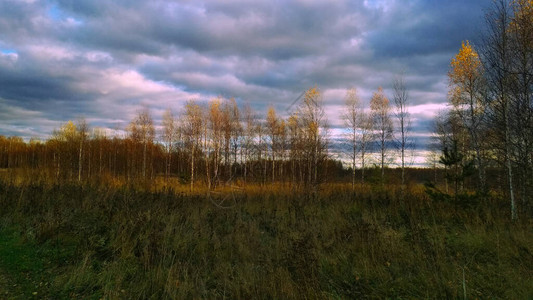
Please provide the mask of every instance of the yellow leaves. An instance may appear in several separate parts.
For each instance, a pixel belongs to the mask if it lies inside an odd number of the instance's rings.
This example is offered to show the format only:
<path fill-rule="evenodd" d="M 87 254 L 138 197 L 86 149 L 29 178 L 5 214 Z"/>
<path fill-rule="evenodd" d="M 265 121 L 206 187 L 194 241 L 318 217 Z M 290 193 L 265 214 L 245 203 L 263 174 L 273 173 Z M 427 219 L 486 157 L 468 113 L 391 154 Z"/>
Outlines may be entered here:
<path fill-rule="evenodd" d="M 317 86 L 310 88 L 305 92 L 304 97 L 304 102 L 306 106 L 310 107 L 314 107 L 318 106 L 322 96 L 321 92 Z"/>
<path fill-rule="evenodd" d="M 308 124 L 309 126 L 309 131 L 311 134 L 311 136 L 317 136 L 319 131 L 319 127 L 317 123 L 313 121 Z"/>
<path fill-rule="evenodd" d="M 76 126 L 72 121 L 65 122 L 67 123 L 62 124 L 59 130 L 60 131 L 55 132 L 56 138 L 59 140 L 65 141 L 69 141 L 75 139 L 78 133 Z"/>
<path fill-rule="evenodd" d="M 317 86 L 314 87 L 310 88 L 305 92 L 305 96 L 304 96 L 306 100 L 309 99 L 314 99 L 321 94 Z"/>
<path fill-rule="evenodd" d="M 468 41 L 462 43 L 462 46 L 458 53 L 451 61 L 451 69 L 448 74 L 450 86 L 449 97 L 454 107 L 457 108 L 464 109 L 463 105 L 467 105 L 472 114 L 482 110 L 481 100 L 484 83 L 482 65 L 478 54 Z"/>
<path fill-rule="evenodd" d="M 511 22 L 511 26 L 516 26 L 527 25 L 531 26 L 533 23 L 533 0 L 514 0 L 512 6 L 513 4 L 513 10 L 514 14 L 513 18 Z"/>
<path fill-rule="evenodd" d="M 222 102 L 220 97 L 210 99 L 209 106 L 209 125 L 213 133 L 213 135 L 217 140 L 222 137 L 220 136 L 225 124 L 225 115 L 222 109 Z"/>
<path fill-rule="evenodd" d="M 295 136 L 298 132 L 299 128 L 299 120 L 298 115 L 294 114 L 292 114 L 289 118 L 287 122 L 288 124 L 287 123 L 290 133 L 291 131 L 291 135 Z"/>
<path fill-rule="evenodd" d="M 461 48 L 458 53 L 451 61 L 451 69 L 448 74 L 449 80 L 449 99 L 455 110 L 466 125 L 471 126 L 477 124 L 479 115 L 483 113 L 485 107 L 483 104 L 484 91 L 486 87 L 486 83 L 484 79 L 482 63 L 476 50 L 467 41 L 462 43 Z"/>
<path fill-rule="evenodd" d="M 289 123 L 289 127 L 296 127 L 298 124 L 298 116 L 296 114 L 292 114 L 289 118 L 288 123 Z"/>
<path fill-rule="evenodd" d="M 388 98 L 384 95 L 383 88 L 379 87 L 377 91 L 373 95 L 370 102 L 371 110 L 374 111 L 388 111 L 389 107 L 389 102 Z"/>
<path fill-rule="evenodd" d="M 270 106 L 267 112 L 266 123 L 272 139 L 278 139 L 281 135 L 280 120 L 276 114 L 276 112 L 273 106 Z"/>
<path fill-rule="evenodd" d="M 270 106 L 268 110 L 266 120 L 269 125 L 270 126 L 275 127 L 276 123 L 277 123 L 278 119 L 276 115 L 276 112 L 273 106 Z"/>
<path fill-rule="evenodd" d="M 513 16 L 509 25 L 509 30 L 512 35 L 516 38 L 518 43 L 523 47 L 530 48 L 533 46 L 533 0 L 514 0 L 512 3 Z"/>
<path fill-rule="evenodd" d="M 478 54 L 475 50 L 469 43 L 467 40 L 466 43 L 464 41 L 459 52 L 451 61 L 451 70 L 448 75 L 452 84 L 458 84 L 463 85 L 473 81 L 478 78 L 481 74 L 481 62 Z"/>
<path fill-rule="evenodd" d="M 69 121 L 61 126 L 61 132 L 65 133 L 67 135 L 74 135 L 76 131 L 76 127 L 73 122 L 69 120 Z"/>
<path fill-rule="evenodd" d="M 221 100 L 220 97 L 216 97 L 218 98 L 214 98 L 209 102 L 209 106 L 210 114 L 212 117 L 218 117 L 218 116 L 221 112 L 221 107 L 220 109 L 221 104 Z"/>
<path fill-rule="evenodd" d="M 360 101 L 358 96 L 357 89 L 355 88 L 349 88 L 351 89 L 347 90 L 345 98 L 345 105 L 350 108 L 355 109 L 358 107 Z"/>
<path fill-rule="evenodd" d="M 198 104 L 193 101 L 188 101 L 185 108 L 186 114 L 185 112 L 186 117 L 189 121 L 190 122 L 194 123 L 200 121 L 201 121 L 202 115 L 202 110 L 201 108 Z"/>
<path fill-rule="evenodd" d="M 278 129 L 278 134 L 282 136 L 284 136 L 286 133 L 286 128 L 287 126 L 285 120 L 282 119 L 279 124 Z"/>

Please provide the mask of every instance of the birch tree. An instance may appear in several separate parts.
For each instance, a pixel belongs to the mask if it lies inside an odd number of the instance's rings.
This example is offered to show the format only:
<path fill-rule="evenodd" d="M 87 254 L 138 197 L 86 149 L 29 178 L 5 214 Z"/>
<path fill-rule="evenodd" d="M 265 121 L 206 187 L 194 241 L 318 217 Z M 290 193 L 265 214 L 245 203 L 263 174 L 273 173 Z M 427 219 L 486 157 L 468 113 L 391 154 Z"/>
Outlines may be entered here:
<path fill-rule="evenodd" d="M 288 141 L 290 149 L 291 176 L 292 178 L 291 182 L 295 186 L 298 181 L 301 182 L 303 181 L 303 177 L 302 158 L 301 152 L 302 144 L 302 134 L 299 119 L 297 113 L 292 113 L 288 120 Z"/>
<path fill-rule="evenodd" d="M 516 220 L 517 216 L 515 200 L 513 162 L 512 163 L 513 150 L 512 141 L 513 137 L 511 111 L 514 106 L 514 102 L 510 92 L 512 89 L 513 83 L 512 69 L 511 37 L 508 28 L 511 21 L 512 12 L 507 0 L 494 1 L 493 7 L 487 13 L 485 17 L 488 29 L 484 36 L 484 41 L 482 49 L 482 58 L 489 95 L 486 99 L 489 110 L 487 121 L 492 125 L 495 136 L 495 140 L 492 146 L 496 149 L 502 149 L 503 155 L 503 165 L 506 170 L 507 180 L 507 186 L 509 190 L 509 197 L 511 209 L 511 218 Z"/>
<path fill-rule="evenodd" d="M 512 112 L 515 121 L 514 128 L 517 139 L 516 146 L 518 168 L 522 183 L 520 187 L 520 192 L 524 208 L 529 200 L 533 199 L 530 192 L 533 187 L 533 87 L 533 0 L 515 0 L 511 2 L 512 16 L 508 29 L 512 39 L 511 49 L 512 53 L 512 68 L 515 81 L 515 85 L 512 91 L 512 95 L 515 100 L 515 106 Z"/>
<path fill-rule="evenodd" d="M 387 157 L 388 143 L 392 140 L 393 134 L 393 127 L 390 112 L 390 106 L 389 99 L 384 94 L 383 90 L 380 86 L 377 91 L 373 95 L 370 103 L 371 113 L 375 130 L 380 153 L 381 180 L 384 185 L 384 171 Z"/>
<path fill-rule="evenodd" d="M 191 100 L 186 103 L 185 107 L 184 124 L 184 132 L 190 152 L 190 189 L 192 193 L 194 191 L 195 171 L 195 164 L 196 156 L 200 146 L 204 124 L 204 118 L 203 114 L 202 109 L 194 100 Z"/>
<path fill-rule="evenodd" d="M 230 114 L 231 141 L 231 145 L 233 154 L 233 165 L 237 165 L 238 148 L 241 144 L 243 129 L 241 122 L 241 114 L 238 106 L 235 100 L 235 98 L 231 98 L 229 102 Z M 231 176 L 231 172 L 235 172 L 230 167 L 230 178 Z M 241 150 L 242 152 L 242 147 Z"/>
<path fill-rule="evenodd" d="M 287 145 L 287 125 L 285 121 L 286 120 L 281 119 L 279 123 L 277 135 L 278 137 L 278 156 L 280 161 L 279 166 L 279 172 L 280 176 L 279 179 L 283 181 L 284 181 L 284 164 L 286 155 Z"/>
<path fill-rule="evenodd" d="M 85 119 L 83 118 L 79 118 L 76 125 L 78 140 L 79 140 L 78 159 L 78 181 L 81 182 L 82 172 L 83 161 L 84 147 L 86 140 L 88 136 L 88 129 L 89 131 L 88 125 Z"/>
<path fill-rule="evenodd" d="M 271 153 L 272 167 L 271 171 L 272 183 L 274 183 L 275 179 L 275 170 L 276 154 L 279 142 L 278 141 L 278 134 L 279 120 L 276 114 L 276 112 L 273 106 L 270 106 L 267 112 L 266 121 L 266 129 L 269 136 Z"/>
<path fill-rule="evenodd" d="M 373 140 L 374 122 L 371 114 L 366 112 L 362 109 L 360 113 L 360 117 L 358 122 L 358 126 L 360 133 L 360 140 L 359 142 L 360 148 L 359 148 L 361 160 L 361 185 L 364 185 L 365 179 L 366 157 L 368 151 L 370 147 Z"/>
<path fill-rule="evenodd" d="M 317 86 L 309 89 L 305 92 L 302 104 L 299 111 L 301 118 L 300 120 L 305 139 L 304 148 L 308 164 L 307 171 L 307 184 L 317 187 L 319 183 L 318 173 L 322 163 L 326 160 L 325 154 L 327 150 L 327 119 L 323 107 L 323 97 L 321 92 Z"/>
<path fill-rule="evenodd" d="M 136 139 L 142 144 L 142 155 L 143 159 L 142 166 L 142 175 L 144 179 L 146 179 L 147 159 L 148 151 L 148 147 L 152 146 L 155 135 L 155 131 L 153 121 L 148 108 L 143 108 L 145 109 L 140 110 L 130 125 L 130 131 L 132 135 Z"/>
<path fill-rule="evenodd" d="M 164 142 L 166 150 L 165 177 L 168 182 L 168 180 L 170 173 L 172 161 L 173 146 L 176 138 L 177 132 L 177 124 L 171 109 L 169 108 L 163 113 L 162 126 L 163 124 L 162 133 L 162 138 Z"/>
<path fill-rule="evenodd" d="M 409 102 L 409 95 L 404 83 L 403 77 L 399 76 L 401 77 L 396 78 L 393 86 L 394 90 L 394 94 L 393 99 L 395 107 L 395 114 L 398 124 L 398 129 L 397 129 L 399 136 L 397 139 L 399 146 L 401 157 L 401 178 L 402 192 L 405 187 L 405 153 L 411 145 L 410 135 L 411 123 L 410 115 L 407 109 Z"/>
<path fill-rule="evenodd" d="M 482 65 L 478 54 L 468 41 L 463 42 L 458 54 L 451 60 L 451 69 L 448 75 L 450 83 L 450 98 L 455 110 L 462 120 L 464 125 L 470 136 L 472 147 L 475 152 L 475 159 L 478 172 L 479 190 L 486 191 L 485 180 L 484 163 L 482 157 L 482 149 L 479 135 L 482 129 L 482 121 L 484 116 L 485 108 L 483 104 L 485 83 L 484 81 Z"/>
<path fill-rule="evenodd" d="M 209 140 L 208 144 L 211 150 L 213 165 L 213 183 L 216 184 L 219 179 L 219 171 L 221 160 L 221 150 L 224 143 L 225 153 L 225 163 L 227 163 L 227 152 L 229 152 L 229 137 L 230 135 L 228 125 L 229 121 L 227 111 L 222 109 L 221 98 L 214 98 L 209 102 L 208 121 L 208 126 L 209 132 L 206 136 Z M 209 171 L 207 175 L 210 183 L 211 181 Z M 209 152 L 206 152 L 206 158 L 208 159 Z"/>
<path fill-rule="evenodd" d="M 251 158 L 253 151 L 254 140 L 256 135 L 256 117 L 255 113 L 250 105 L 246 104 L 244 108 L 243 146 L 244 168 L 244 182 L 246 183 L 248 178 L 249 166 Z"/>
<path fill-rule="evenodd" d="M 345 125 L 348 129 L 348 136 L 351 153 L 350 157 L 351 161 L 352 173 L 352 190 L 356 189 L 355 188 L 356 180 L 356 165 L 358 142 L 359 132 L 360 118 L 363 117 L 360 105 L 360 100 L 358 96 L 356 88 L 352 88 L 347 91 L 345 98 L 345 112 L 343 116 L 344 121 Z"/>

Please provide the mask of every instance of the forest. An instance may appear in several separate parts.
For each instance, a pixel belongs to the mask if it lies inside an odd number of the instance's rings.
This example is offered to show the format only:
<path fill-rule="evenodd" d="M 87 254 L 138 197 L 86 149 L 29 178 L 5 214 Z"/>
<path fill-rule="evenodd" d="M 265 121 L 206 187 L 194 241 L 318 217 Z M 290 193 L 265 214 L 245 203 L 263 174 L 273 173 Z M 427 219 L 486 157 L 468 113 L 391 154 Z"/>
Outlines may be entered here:
<path fill-rule="evenodd" d="M 412 98 L 402 75 L 392 82 L 392 96 L 377 88 L 366 107 L 356 88 L 348 89 L 344 99 L 342 136 L 332 136 L 320 87 L 310 87 L 297 100 L 291 113 L 285 119 L 271 105 L 263 116 L 249 104 L 239 105 L 234 98 L 216 97 L 206 102 L 190 99 L 178 113 L 167 109 L 159 125 L 154 122 L 149 107 L 143 107 L 123 130 L 95 129 L 82 118 L 64 123 L 45 140 L 0 136 L 0 298 L 94 299 L 271 298 L 480 298 L 525 299 L 533 297 L 533 161 L 533 3 L 529 0 L 495 1 L 487 12 L 480 44 L 463 43 L 449 63 L 449 110 L 441 113 L 434 121 L 427 168 L 413 167 L 409 158 L 415 146 L 409 110 Z"/>

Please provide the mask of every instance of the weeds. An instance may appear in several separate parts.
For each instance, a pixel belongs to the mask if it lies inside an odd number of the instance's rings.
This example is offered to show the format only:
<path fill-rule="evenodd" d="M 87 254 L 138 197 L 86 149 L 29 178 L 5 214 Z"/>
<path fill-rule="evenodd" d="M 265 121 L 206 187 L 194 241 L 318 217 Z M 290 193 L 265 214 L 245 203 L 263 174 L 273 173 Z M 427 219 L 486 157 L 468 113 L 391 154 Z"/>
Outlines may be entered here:
<path fill-rule="evenodd" d="M 37 264 L 46 252 L 50 254 L 49 263 L 32 268 L 35 275 L 49 278 L 49 287 L 40 294 L 43 298 L 107 298 L 111 299 L 214 298 L 463 298 L 465 293 L 468 298 L 527 298 L 533 296 L 533 285 L 528 279 L 533 277 L 533 246 L 531 222 L 510 222 L 497 199 L 489 200 L 490 206 L 468 206 L 456 211 L 454 203 L 430 200 L 418 185 L 407 189 L 403 202 L 399 200 L 399 188 L 362 187 L 353 191 L 349 185 L 333 184 L 313 194 L 276 187 L 249 187 L 236 198 L 229 209 L 218 208 L 200 192 L 190 195 L 177 188 L 135 188 L 126 186 L 19 184 L 0 183 L 0 219 L 2 240 L 17 240 L 19 244 L 2 243 L 2 252 L 24 248 L 31 252 L 21 258 L 5 257 L 0 261 L 0 270 L 14 282 L 29 282 L 22 276 L 25 263 Z M 231 194 L 231 188 L 222 187 L 217 196 Z"/>

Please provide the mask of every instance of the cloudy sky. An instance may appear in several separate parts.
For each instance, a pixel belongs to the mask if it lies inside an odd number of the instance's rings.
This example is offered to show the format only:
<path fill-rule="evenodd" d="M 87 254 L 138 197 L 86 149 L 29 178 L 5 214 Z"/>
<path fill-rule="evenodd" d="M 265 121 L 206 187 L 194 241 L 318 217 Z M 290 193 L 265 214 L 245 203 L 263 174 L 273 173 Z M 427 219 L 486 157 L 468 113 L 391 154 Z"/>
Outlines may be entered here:
<path fill-rule="evenodd" d="M 323 91 L 327 114 L 333 128 L 341 126 L 340 115 L 346 88 L 356 87 L 363 101 L 368 102 L 372 93 L 381 85 L 390 97 L 393 77 L 403 72 L 410 97 L 414 131 L 421 141 L 429 134 L 429 125 L 434 115 L 446 103 L 448 66 L 451 58 L 458 50 L 462 40 L 478 40 L 483 22 L 483 14 L 491 2 L 487 0 L 405 0 L 326 1 L 308 0 L 291 1 L 271 0 L 186 1 L 88 0 L 0 0 L 0 135 L 14 135 L 24 137 L 46 137 L 63 122 L 83 116 L 94 127 L 123 129 L 141 107 L 149 107 L 157 123 L 166 107 L 179 112 L 188 99 L 207 100 L 215 96 L 235 97 L 239 103 L 250 102 L 260 113 L 272 104 L 282 116 L 286 114 L 290 105 L 305 89 L 316 85 Z"/>

